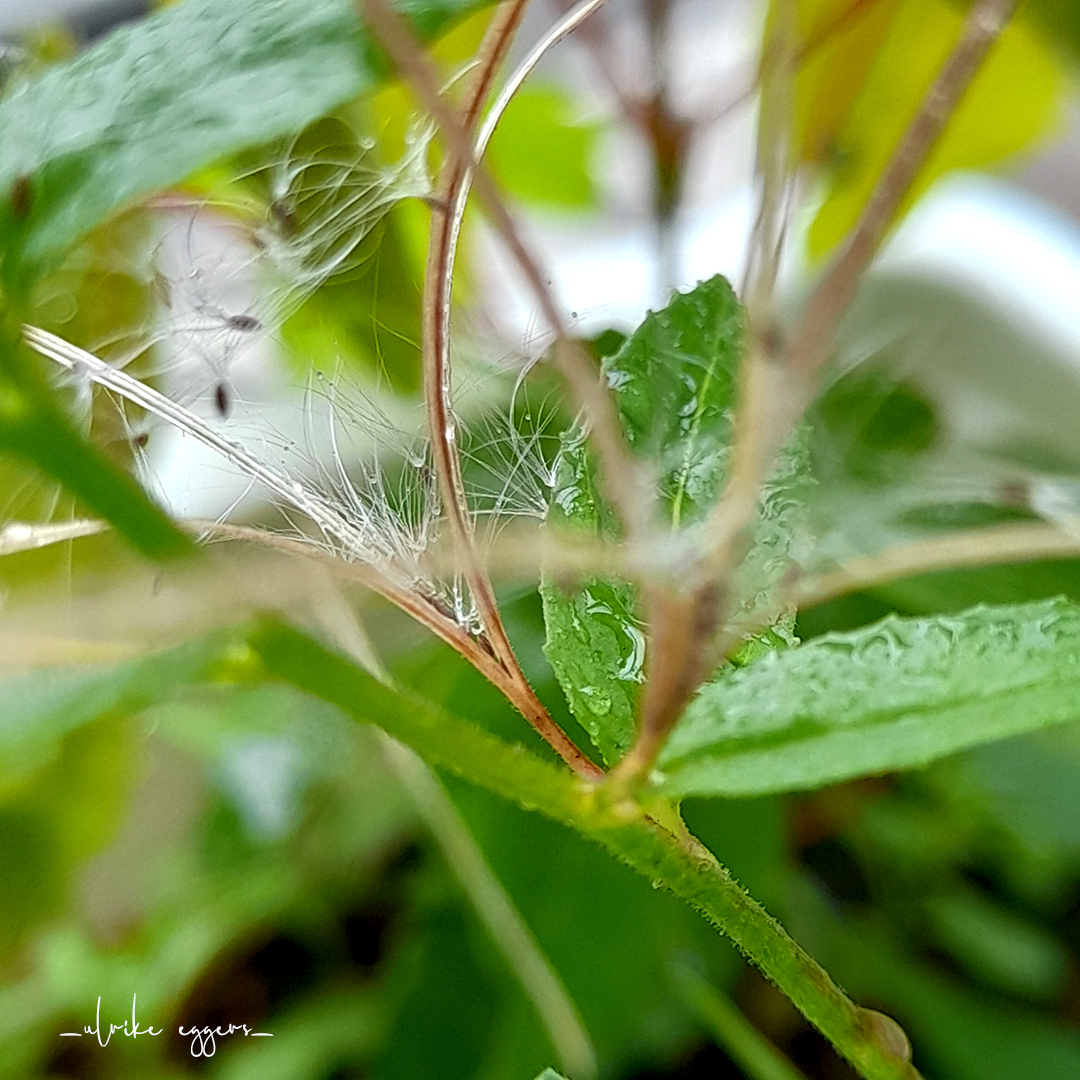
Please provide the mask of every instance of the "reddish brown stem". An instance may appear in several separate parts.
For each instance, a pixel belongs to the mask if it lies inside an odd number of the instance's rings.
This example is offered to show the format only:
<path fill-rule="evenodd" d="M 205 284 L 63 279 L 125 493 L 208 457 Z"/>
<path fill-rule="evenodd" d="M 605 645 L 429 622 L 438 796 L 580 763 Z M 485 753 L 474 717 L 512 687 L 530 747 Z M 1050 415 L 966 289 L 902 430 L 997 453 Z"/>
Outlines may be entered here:
<path fill-rule="evenodd" d="M 433 214 L 424 291 L 423 314 L 423 355 L 425 399 L 434 464 L 456 553 L 495 656 L 516 681 L 525 682 L 501 618 L 492 584 L 477 555 L 470 512 L 466 500 L 450 404 L 451 384 L 446 339 L 449 329 L 449 280 L 443 273 L 453 240 L 450 212 L 467 172 L 462 160 L 451 153 L 445 164 L 435 200 L 445 209 Z M 461 110 L 462 131 L 474 132 L 482 106 L 490 91 L 497 70 L 507 52 L 523 16 L 529 0 L 509 0 L 498 9 L 479 51 L 480 60 Z"/>

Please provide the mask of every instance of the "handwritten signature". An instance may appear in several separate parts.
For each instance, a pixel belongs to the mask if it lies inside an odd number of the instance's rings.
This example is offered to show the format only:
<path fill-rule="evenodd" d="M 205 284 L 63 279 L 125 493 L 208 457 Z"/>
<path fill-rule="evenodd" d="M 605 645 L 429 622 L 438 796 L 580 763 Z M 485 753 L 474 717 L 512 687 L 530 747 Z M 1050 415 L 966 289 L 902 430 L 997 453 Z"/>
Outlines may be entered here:
<path fill-rule="evenodd" d="M 109 1023 L 107 1032 L 103 1030 L 101 1019 L 101 996 L 98 997 L 94 1024 L 85 1026 L 82 1032 L 61 1032 L 60 1037 L 82 1037 L 86 1035 L 95 1036 L 100 1047 L 106 1047 L 114 1035 L 136 1039 L 139 1035 L 160 1036 L 165 1029 L 155 1029 L 152 1024 L 142 1028 L 136 1018 L 137 995 L 133 994 L 131 1017 L 120 1024 Z M 217 1039 L 237 1034 L 254 1037 L 272 1037 L 272 1033 L 252 1031 L 246 1024 L 230 1024 L 226 1026 L 204 1027 L 192 1026 L 186 1029 L 182 1024 L 178 1029 L 179 1036 L 191 1039 L 191 1056 L 196 1057 L 213 1057 L 217 1048 Z"/>

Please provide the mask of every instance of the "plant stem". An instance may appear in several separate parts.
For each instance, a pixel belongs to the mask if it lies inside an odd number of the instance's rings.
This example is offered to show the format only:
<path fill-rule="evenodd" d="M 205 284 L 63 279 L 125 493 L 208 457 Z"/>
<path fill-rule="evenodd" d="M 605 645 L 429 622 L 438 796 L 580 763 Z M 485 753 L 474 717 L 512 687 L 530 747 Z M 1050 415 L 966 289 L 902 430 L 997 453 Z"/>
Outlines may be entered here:
<path fill-rule="evenodd" d="M 831 351 L 836 327 L 853 297 L 858 280 L 877 251 L 886 232 L 948 122 L 1013 11 L 1018 0 L 975 0 L 959 39 L 927 93 L 838 257 L 823 275 L 788 342 L 766 340 L 760 361 L 751 365 L 737 420 L 733 468 L 723 495 L 709 521 L 714 554 L 713 571 L 725 575 L 742 546 L 739 539 L 752 521 L 760 488 L 778 454 L 813 395 L 816 380 Z"/>
<path fill-rule="evenodd" d="M 850 560 L 834 571 L 805 579 L 798 584 L 795 595 L 799 607 L 816 605 L 843 595 L 917 575 L 960 568 L 1059 559 L 1080 558 L 1080 534 L 1042 521 L 1003 524 L 895 546 L 875 555 Z"/>
<path fill-rule="evenodd" d="M 641 804 L 624 798 L 613 802 L 603 787 L 587 784 L 517 747 L 501 742 L 477 726 L 444 713 L 423 701 L 392 691 L 355 666 L 292 629 L 267 622 L 248 636 L 248 644 L 260 660 L 264 671 L 331 702 L 361 722 L 373 722 L 420 754 L 430 764 L 443 767 L 512 801 L 564 823 L 604 847 L 652 881 L 687 901 L 730 938 L 868 1080 L 918 1080 L 919 1075 L 903 1054 L 904 1039 L 894 1021 L 852 1003 L 827 974 L 739 884 L 708 850 L 691 836 L 676 837 L 656 821 Z"/>
<path fill-rule="evenodd" d="M 876 253 L 898 210 L 990 50 L 1008 22 L 1018 0 L 974 0 L 960 39 L 944 64 L 876 186 L 860 218 L 841 251 L 816 288 L 793 335 L 787 351 L 787 363 L 809 381 L 814 380 L 829 357 L 836 326 L 852 300 L 858 279 Z"/>
<path fill-rule="evenodd" d="M 437 187 L 436 205 L 442 209 L 433 212 L 423 299 L 423 364 L 425 400 L 433 461 L 456 554 L 493 652 L 514 679 L 528 685 L 516 659 L 500 615 L 493 585 L 476 551 L 471 514 L 467 504 L 451 406 L 451 382 L 448 341 L 452 274 L 444 272 L 452 242 L 453 228 L 449 211 L 466 176 L 466 165 L 452 153 L 444 164 L 442 177 Z M 509 0 L 498 8 L 479 50 L 479 59 L 460 114 L 461 129 L 467 134 L 473 131 L 498 69 L 520 23 L 529 0 Z"/>
<path fill-rule="evenodd" d="M 465 162 L 452 154 L 447 159 L 437 201 L 442 211 L 433 215 L 424 290 L 423 343 L 425 396 L 433 457 L 452 534 L 457 565 L 466 577 L 495 656 L 504 668 L 516 694 L 530 707 L 525 716 L 546 717 L 541 734 L 553 724 L 522 671 L 500 616 L 492 582 L 476 548 L 473 524 L 465 493 L 451 407 L 450 322 L 454 262 L 461 223 L 470 186 L 470 173 Z M 461 126 L 464 133 L 472 133 L 497 68 L 524 13 L 528 0 L 512 0 L 500 8 L 481 47 L 479 72 L 467 97 Z M 515 71 L 487 117 L 476 141 L 474 157 L 479 162 L 510 99 L 546 51 L 605 1 L 593 0 L 565 17 Z"/>

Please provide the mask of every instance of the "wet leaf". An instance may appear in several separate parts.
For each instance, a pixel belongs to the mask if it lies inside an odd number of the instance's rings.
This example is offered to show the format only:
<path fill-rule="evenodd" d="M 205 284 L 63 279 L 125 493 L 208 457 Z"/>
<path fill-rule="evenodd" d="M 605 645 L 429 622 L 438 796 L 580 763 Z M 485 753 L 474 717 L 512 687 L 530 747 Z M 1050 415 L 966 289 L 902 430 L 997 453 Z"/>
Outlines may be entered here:
<path fill-rule="evenodd" d="M 796 649 L 765 655 L 748 668 L 725 670 L 694 700 L 660 758 L 664 789 L 672 795 L 750 795 L 807 789 L 864 775 L 918 767 L 965 748 L 1080 718 L 1080 607 L 1061 599 L 1010 607 L 977 607 L 959 615 L 919 619 L 890 618 L 852 633 L 825 635 Z"/>
<path fill-rule="evenodd" d="M 674 530 L 700 520 L 719 496 L 730 457 L 732 410 L 742 344 L 743 312 L 728 281 L 718 275 L 685 294 L 676 294 L 665 309 L 648 315 L 637 331 L 601 364 L 614 393 L 630 447 L 653 465 L 661 500 Z M 643 677 L 645 643 L 631 584 L 594 578 L 577 587 L 564 587 L 549 578 L 542 585 L 548 636 L 545 650 L 576 716 L 609 763 L 623 754 L 633 740 L 638 689 Z M 799 434 L 767 488 L 752 550 L 738 582 L 748 610 L 762 610 L 769 602 L 768 585 L 786 564 L 800 511 L 806 461 L 805 437 Z M 614 524 L 597 491 L 594 467 L 581 431 L 566 434 L 557 458 L 550 520 L 613 537 Z"/>

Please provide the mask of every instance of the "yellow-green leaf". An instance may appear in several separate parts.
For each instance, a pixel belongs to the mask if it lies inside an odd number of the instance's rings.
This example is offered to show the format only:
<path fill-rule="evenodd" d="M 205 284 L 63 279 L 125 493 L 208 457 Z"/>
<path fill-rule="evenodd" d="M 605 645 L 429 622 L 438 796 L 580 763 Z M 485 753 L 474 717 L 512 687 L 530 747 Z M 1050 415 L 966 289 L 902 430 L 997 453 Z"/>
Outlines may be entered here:
<path fill-rule="evenodd" d="M 824 200 L 808 235 L 810 256 L 819 258 L 833 248 L 854 225 L 932 82 L 960 36 L 966 7 L 943 0 L 879 0 L 853 8 L 848 0 L 802 0 L 805 11 L 800 20 L 805 64 L 797 82 L 797 142 L 803 161 L 826 169 Z M 1059 117 L 1066 80 L 1060 60 L 1022 18 L 1014 19 L 997 41 L 952 118 L 902 208 L 902 212 L 939 177 L 950 170 L 987 167 L 1010 158 L 1049 132 Z"/>

